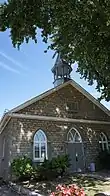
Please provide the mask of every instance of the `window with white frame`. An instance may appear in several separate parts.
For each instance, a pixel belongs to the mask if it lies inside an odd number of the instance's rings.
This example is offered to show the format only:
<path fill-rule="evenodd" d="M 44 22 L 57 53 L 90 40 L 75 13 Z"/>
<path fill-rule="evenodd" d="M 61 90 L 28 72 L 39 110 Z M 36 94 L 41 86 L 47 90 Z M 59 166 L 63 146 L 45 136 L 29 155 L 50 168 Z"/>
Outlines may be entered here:
<path fill-rule="evenodd" d="M 82 141 L 82 139 L 78 131 L 74 128 L 73 128 L 68 132 L 67 137 L 67 141 L 71 143 L 71 142 L 74 143 L 81 143 Z"/>
<path fill-rule="evenodd" d="M 33 149 L 33 159 L 36 161 L 43 162 L 46 157 L 47 160 L 47 138 L 45 134 L 42 130 L 38 130 L 35 134 L 34 136 Z"/>
<path fill-rule="evenodd" d="M 106 135 L 102 132 L 101 131 L 99 142 L 100 146 L 102 151 L 109 150 L 108 144 L 108 140 Z"/>

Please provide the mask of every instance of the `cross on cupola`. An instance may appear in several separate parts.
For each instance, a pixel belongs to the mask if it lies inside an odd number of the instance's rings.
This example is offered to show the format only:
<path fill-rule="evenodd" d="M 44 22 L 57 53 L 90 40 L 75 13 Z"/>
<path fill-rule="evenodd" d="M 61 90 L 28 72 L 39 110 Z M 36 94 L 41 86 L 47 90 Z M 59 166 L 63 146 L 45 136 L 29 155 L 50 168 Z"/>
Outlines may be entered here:
<path fill-rule="evenodd" d="M 65 82 L 66 82 L 71 79 L 70 73 L 72 72 L 72 69 L 71 65 L 66 62 L 66 61 L 62 59 L 60 54 L 58 52 L 58 55 L 55 63 L 52 69 L 53 70 L 51 70 L 54 75 L 54 83 L 53 81 L 54 87 L 55 87 L 64 83 Z"/>

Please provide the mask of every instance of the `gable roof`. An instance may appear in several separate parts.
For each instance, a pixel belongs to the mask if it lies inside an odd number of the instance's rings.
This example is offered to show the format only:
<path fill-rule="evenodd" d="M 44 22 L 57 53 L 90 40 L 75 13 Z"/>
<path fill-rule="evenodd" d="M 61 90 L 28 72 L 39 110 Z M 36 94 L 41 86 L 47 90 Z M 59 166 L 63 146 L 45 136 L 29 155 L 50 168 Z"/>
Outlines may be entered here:
<path fill-rule="evenodd" d="M 73 80 L 69 80 L 69 81 L 62 84 L 43 93 L 44 94 L 40 94 L 40 95 L 33 98 L 20 105 L 9 111 L 10 112 L 12 113 L 17 112 L 22 109 L 42 99 L 55 92 L 66 86 L 70 84 L 71 85 L 86 97 L 91 101 L 103 111 L 109 116 L 110 116 L 110 111 L 96 99 L 89 93 L 77 83 Z"/>
<path fill-rule="evenodd" d="M 56 92 L 62 88 L 70 84 L 71 85 L 86 97 L 93 103 L 98 107 L 105 113 L 109 116 L 110 116 L 110 111 L 103 105 L 98 101 L 89 93 L 77 83 L 73 80 L 69 80 L 69 81 L 64 83 L 43 93 L 38 96 L 35 97 L 16 107 L 9 111 L 10 112 L 5 113 L 1 119 L 0 124 L 0 134 L 5 127 L 13 115 L 11 115 L 26 107 L 46 97 L 55 92 Z"/>

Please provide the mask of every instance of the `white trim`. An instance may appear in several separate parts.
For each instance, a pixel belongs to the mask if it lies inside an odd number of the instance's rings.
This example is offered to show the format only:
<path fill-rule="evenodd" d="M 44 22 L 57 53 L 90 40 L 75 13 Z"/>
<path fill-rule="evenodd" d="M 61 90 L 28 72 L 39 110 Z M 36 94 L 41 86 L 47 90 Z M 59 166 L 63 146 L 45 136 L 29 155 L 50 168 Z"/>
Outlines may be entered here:
<path fill-rule="evenodd" d="M 0 122 L 0 128 L 3 126 L 7 118 L 8 113 L 7 113 L 4 115 L 3 116 Z"/>
<path fill-rule="evenodd" d="M 69 122 L 81 123 L 92 124 L 104 124 L 109 125 L 110 123 L 110 121 L 106 122 L 108 121 L 99 121 L 93 120 L 79 119 L 65 118 L 56 117 L 48 116 L 31 115 L 25 114 L 11 113 L 7 115 L 14 118 L 22 118 L 27 119 L 31 119 L 35 120 L 34 119 L 38 120 L 53 121 Z"/>
<path fill-rule="evenodd" d="M 82 143 L 82 138 L 80 134 L 76 128 L 72 127 L 68 132 L 67 135 L 67 139 L 68 143 L 78 143 Z M 76 132 L 78 134 L 81 140 L 80 142 L 75 142 L 74 140 L 74 136 L 75 138 Z M 73 139 L 73 141 L 69 141 L 68 139 L 68 135 L 71 134 Z M 75 132 L 75 135 L 72 134 L 72 130 L 76 131 Z"/>
<path fill-rule="evenodd" d="M 110 115 L 110 111 L 102 104 L 96 99 L 88 92 L 77 83 L 74 81 L 71 83 L 74 88 L 75 88 L 80 92 L 91 101 L 96 105 L 103 111 L 105 112 L 103 113 L 106 113 L 109 117 Z"/>
<path fill-rule="evenodd" d="M 106 149 L 109 150 L 108 144 L 108 140 L 106 134 L 102 132 L 100 134 L 100 138 L 99 142 L 102 146 L 103 152 L 105 149 L 104 148 L 104 144 L 106 144 Z M 106 140 L 103 140 L 103 136 L 105 139 Z"/>
<path fill-rule="evenodd" d="M 37 101 L 41 100 L 42 99 L 55 92 L 66 86 L 68 86 L 66 85 L 70 83 L 70 81 L 66 82 L 51 89 L 33 98 L 20 105 L 16 107 L 9 111 L 12 112 L 17 112 L 22 109 L 36 102 Z"/>
<path fill-rule="evenodd" d="M 0 133 L 2 133 L 2 132 L 10 120 L 12 118 L 8 115 L 4 117 L 4 121 L 2 121 L 2 123 L 0 125 Z M 7 121 L 5 120 L 7 119 Z M 7 118 L 7 117 L 8 117 L 9 118 Z M 5 121 L 6 121 L 6 122 L 5 123 Z M 3 127 L 3 125 L 4 125 L 4 126 Z"/>
<path fill-rule="evenodd" d="M 54 88 L 49 90 L 38 96 L 33 98 L 28 101 L 27 101 L 19 106 L 9 111 L 12 112 L 17 112 L 22 109 L 36 102 L 37 101 L 38 101 L 57 91 L 66 86 L 70 84 L 76 89 L 80 92 L 91 101 L 96 105 L 109 116 L 110 116 L 110 111 L 103 105 L 98 101 L 89 93 L 83 88 L 73 80 L 69 80 L 69 81 Z"/>
<path fill-rule="evenodd" d="M 47 160 L 47 138 L 45 133 L 40 129 L 38 130 L 37 131 L 34 135 L 33 142 L 33 161 L 37 161 L 42 162 L 44 161 L 44 158 L 41 157 L 41 145 L 42 143 L 45 144 L 45 148 L 46 158 Z M 41 132 L 43 135 L 45 139 L 45 141 L 35 141 L 35 137 L 38 132 Z M 39 158 L 36 158 L 35 155 L 35 148 L 36 144 L 39 144 L 39 148 L 40 152 L 39 150 L 40 155 L 39 153 Z"/>
<path fill-rule="evenodd" d="M 42 94 L 29 100 L 13 109 L 8 112 L 4 115 L 3 116 L 0 122 L 0 132 L 2 132 L 2 130 L 6 127 L 2 128 L 1 128 L 7 119 L 7 116 L 9 116 L 11 112 L 12 113 L 17 112 L 22 109 L 42 99 L 55 92 L 66 86 L 70 84 L 85 96 L 90 100 L 96 105 L 109 116 L 110 116 L 110 111 L 103 105 L 99 102 L 90 94 L 83 88 L 73 80 L 68 80 L 70 81 L 66 82 L 65 83 L 58 86 L 45 92 Z M 110 123 L 102 123 L 99 121 L 94 121 L 94 123 L 100 124 L 99 123 L 103 124 L 110 124 Z M 87 123 L 91 123 L 90 121 Z M 93 121 L 91 122 L 93 123 Z M 100 122 L 98 123 L 96 122 Z"/>

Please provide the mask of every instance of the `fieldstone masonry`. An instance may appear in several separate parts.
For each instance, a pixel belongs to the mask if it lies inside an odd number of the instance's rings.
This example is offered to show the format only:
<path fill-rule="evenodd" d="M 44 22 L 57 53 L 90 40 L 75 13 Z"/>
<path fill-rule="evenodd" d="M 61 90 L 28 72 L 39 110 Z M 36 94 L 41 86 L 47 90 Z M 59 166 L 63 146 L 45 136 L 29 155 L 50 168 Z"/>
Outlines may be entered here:
<path fill-rule="evenodd" d="M 49 120 L 50 121 L 41 120 L 17 118 L 12 117 L 2 133 L 0 137 L 0 155 L 1 159 L 0 170 L 0 174 L 5 178 L 10 177 L 10 166 L 11 162 L 14 158 L 18 156 L 27 155 L 33 159 L 33 138 L 35 133 L 38 129 L 42 129 L 45 133 L 47 137 L 48 143 L 48 158 L 50 159 L 53 157 L 67 153 L 67 134 L 69 130 L 73 127 L 77 129 L 81 136 L 82 137 L 84 152 L 85 167 L 87 168 L 90 163 L 95 161 L 98 154 L 100 148 L 99 145 L 99 136 L 102 131 L 110 138 L 109 125 L 95 124 L 85 123 L 87 124 L 81 123 L 75 123 L 65 122 L 57 122 Z M 69 85 L 53 93 L 42 99 L 23 109 L 17 112 L 20 114 L 24 114 L 48 116 L 67 118 L 94 120 L 106 121 L 110 121 L 110 117 L 99 108 L 95 105 L 83 95 L 70 85 Z M 74 113 L 74 110 L 71 114 L 66 108 L 67 103 L 71 103 L 75 101 L 79 102 L 78 103 L 78 111 Z M 2 144 L 4 138 L 6 139 L 5 144 L 6 145 L 4 158 L 2 159 L 3 144 Z"/>
<path fill-rule="evenodd" d="M 58 90 L 44 98 L 36 102 L 17 112 L 18 113 L 28 114 L 32 114 L 46 116 L 62 117 L 64 118 L 68 117 L 69 118 L 84 119 L 110 121 L 110 116 L 109 116 L 103 112 L 99 107 L 94 104 L 81 93 L 77 90 L 70 84 L 67 85 L 67 86 Z M 74 108 L 73 107 L 73 111 L 70 112 L 67 107 L 68 104 L 75 103 L 73 102 L 77 102 L 78 104 L 78 108 L 77 112 L 74 112 Z"/>

